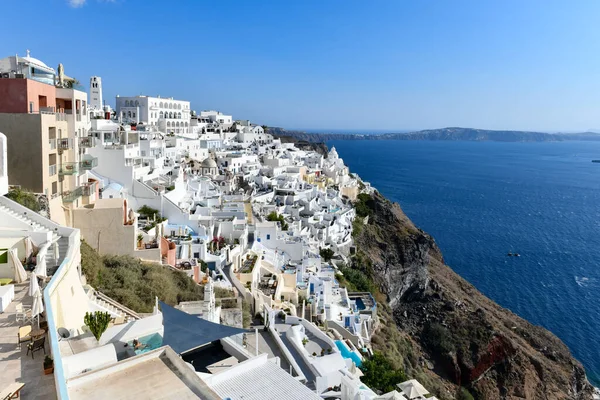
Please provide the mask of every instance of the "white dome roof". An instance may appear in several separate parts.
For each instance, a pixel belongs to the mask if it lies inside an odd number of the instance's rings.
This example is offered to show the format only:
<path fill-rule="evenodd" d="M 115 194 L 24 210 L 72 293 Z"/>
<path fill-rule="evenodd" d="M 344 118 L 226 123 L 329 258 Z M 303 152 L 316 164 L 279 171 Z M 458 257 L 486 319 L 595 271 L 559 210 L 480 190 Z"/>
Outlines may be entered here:
<path fill-rule="evenodd" d="M 19 57 L 22 59 L 30 63 L 41 67 L 47 69 L 54 71 L 54 69 L 46 65 L 45 63 L 38 59 L 31 57 L 30 54 L 29 50 L 27 50 L 27 55 L 24 57 Z"/>
<path fill-rule="evenodd" d="M 209 157 L 202 161 L 202 167 L 207 168 L 217 168 L 217 164 L 213 159 Z"/>

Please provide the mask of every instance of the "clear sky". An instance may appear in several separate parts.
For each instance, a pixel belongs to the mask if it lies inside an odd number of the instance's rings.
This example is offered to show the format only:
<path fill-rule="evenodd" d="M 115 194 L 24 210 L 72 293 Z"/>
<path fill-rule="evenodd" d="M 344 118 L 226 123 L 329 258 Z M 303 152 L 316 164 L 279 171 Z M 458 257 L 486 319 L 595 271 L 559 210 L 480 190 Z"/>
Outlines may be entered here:
<path fill-rule="evenodd" d="M 114 95 L 159 95 L 191 100 L 193 110 L 216 109 L 258 123 L 289 128 L 360 129 L 389 130 L 456 126 L 498 129 L 569 131 L 600 128 L 600 1 L 506 0 L 489 1 L 473 0 L 432 1 L 426 0 L 264 0 L 190 0 L 186 1 L 122 0 L 33 0 L 25 1 L 2 1 L 0 21 L 0 58 L 30 49 L 31 55 L 55 67 L 61 61 L 67 74 L 88 85 L 91 74 L 103 77 L 105 100 L 114 105 Z"/>

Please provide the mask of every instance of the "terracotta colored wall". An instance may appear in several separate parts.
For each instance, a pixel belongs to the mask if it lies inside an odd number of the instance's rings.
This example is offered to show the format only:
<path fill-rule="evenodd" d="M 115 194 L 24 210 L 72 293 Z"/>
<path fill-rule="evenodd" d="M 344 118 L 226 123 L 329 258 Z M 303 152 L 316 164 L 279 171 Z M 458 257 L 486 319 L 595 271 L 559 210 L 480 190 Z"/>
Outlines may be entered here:
<path fill-rule="evenodd" d="M 169 246 L 170 242 L 166 239 L 163 237 L 161 237 L 161 245 L 160 243 L 161 255 L 162 257 L 166 257 L 166 261 L 168 265 L 175 266 L 176 264 L 176 248 L 170 249 Z"/>
<path fill-rule="evenodd" d="M 39 96 L 46 96 L 46 107 L 56 107 L 56 90 L 54 86 L 27 79 L 0 79 L 0 113 L 29 113 L 29 101 L 34 103 L 33 108 L 34 112 L 39 112 Z"/>

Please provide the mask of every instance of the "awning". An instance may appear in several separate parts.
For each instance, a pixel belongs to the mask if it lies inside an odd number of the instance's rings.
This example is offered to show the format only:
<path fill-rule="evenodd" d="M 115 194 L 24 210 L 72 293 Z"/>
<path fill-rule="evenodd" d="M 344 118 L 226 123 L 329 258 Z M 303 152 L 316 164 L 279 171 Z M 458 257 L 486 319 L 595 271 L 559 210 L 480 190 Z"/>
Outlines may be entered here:
<path fill-rule="evenodd" d="M 169 345 L 176 353 L 180 354 L 220 339 L 243 333 L 249 332 L 248 330 L 219 324 L 208 321 L 174 308 L 162 302 L 159 302 L 163 317 L 164 334 L 163 339 L 163 345 Z"/>

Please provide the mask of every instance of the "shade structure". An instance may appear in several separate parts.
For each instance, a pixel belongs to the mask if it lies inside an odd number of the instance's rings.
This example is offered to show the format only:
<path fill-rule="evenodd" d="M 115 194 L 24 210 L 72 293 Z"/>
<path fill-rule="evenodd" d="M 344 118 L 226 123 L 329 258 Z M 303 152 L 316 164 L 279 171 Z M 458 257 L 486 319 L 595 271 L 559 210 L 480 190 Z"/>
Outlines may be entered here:
<path fill-rule="evenodd" d="M 242 333 L 248 332 L 247 330 L 214 323 L 197 317 L 174 308 L 162 302 L 159 302 L 163 316 L 163 324 L 164 328 L 163 345 L 169 345 L 176 353 L 180 354 L 209 343 L 217 340 Z"/>
<path fill-rule="evenodd" d="M 33 242 L 33 241 L 30 236 L 27 236 L 25 239 L 25 247 L 26 257 L 30 257 L 31 256 L 33 252 L 37 250 L 37 248 Z"/>
<path fill-rule="evenodd" d="M 395 390 L 393 391 L 392 391 L 377 397 L 373 400 L 407 400 L 406 397 L 399 392 Z"/>
<path fill-rule="evenodd" d="M 47 277 L 46 255 L 48 250 L 49 249 L 45 246 L 40 249 L 40 250 L 37 255 L 36 260 L 37 258 L 37 264 L 35 269 L 34 272 L 37 276 L 46 277 Z"/>
<path fill-rule="evenodd" d="M 39 286 L 36 274 L 35 273 L 32 273 L 30 279 L 30 283 L 28 293 L 28 295 L 33 297 L 39 289 Z"/>
<path fill-rule="evenodd" d="M 17 249 L 13 248 L 10 252 L 10 257 L 15 270 L 15 277 L 14 279 L 16 283 L 20 283 L 25 282 L 27 278 L 27 274 L 23 266 L 18 257 L 17 253 Z"/>
<path fill-rule="evenodd" d="M 36 293 L 35 293 L 33 297 L 32 314 L 32 318 L 36 317 L 37 315 L 37 320 L 38 326 L 39 328 L 39 319 L 44 310 L 44 306 L 43 304 L 41 291 L 39 287 L 38 288 L 38 289 Z"/>
<path fill-rule="evenodd" d="M 412 380 L 406 381 L 397 385 L 401 390 L 405 397 L 409 399 L 413 399 L 427 395 L 429 393 L 417 380 L 413 379 Z"/>

